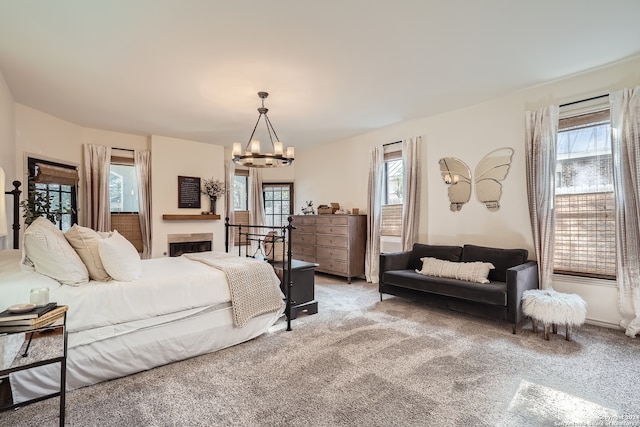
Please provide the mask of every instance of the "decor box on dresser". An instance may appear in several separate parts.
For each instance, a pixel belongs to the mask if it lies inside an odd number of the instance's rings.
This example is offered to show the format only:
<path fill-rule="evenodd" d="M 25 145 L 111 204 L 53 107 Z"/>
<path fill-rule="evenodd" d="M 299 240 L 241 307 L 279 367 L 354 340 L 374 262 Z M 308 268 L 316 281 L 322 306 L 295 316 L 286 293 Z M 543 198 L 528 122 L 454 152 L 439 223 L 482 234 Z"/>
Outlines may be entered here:
<path fill-rule="evenodd" d="M 292 224 L 297 228 L 292 237 L 292 255 L 294 259 L 317 263 L 317 271 L 345 277 L 350 284 L 352 277 L 356 277 L 364 274 L 366 235 L 366 215 L 345 215 L 334 214 L 330 215 L 294 215 Z"/>

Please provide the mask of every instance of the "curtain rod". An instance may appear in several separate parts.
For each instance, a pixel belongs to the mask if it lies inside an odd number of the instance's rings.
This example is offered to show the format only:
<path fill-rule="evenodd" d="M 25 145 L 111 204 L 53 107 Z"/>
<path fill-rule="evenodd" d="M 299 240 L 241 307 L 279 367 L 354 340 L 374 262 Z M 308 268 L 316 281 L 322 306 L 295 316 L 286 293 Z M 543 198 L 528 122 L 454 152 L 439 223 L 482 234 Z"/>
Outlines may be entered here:
<path fill-rule="evenodd" d="M 564 107 L 576 104 L 590 101 L 602 98 L 608 97 L 610 95 L 608 94 L 602 94 L 604 95 L 600 95 L 585 99 L 575 101 L 562 104 L 559 105 L 559 107 Z"/>
<path fill-rule="evenodd" d="M 403 142 L 401 141 L 396 141 L 394 142 L 383 144 L 383 147 L 386 146 L 397 144 Z"/>

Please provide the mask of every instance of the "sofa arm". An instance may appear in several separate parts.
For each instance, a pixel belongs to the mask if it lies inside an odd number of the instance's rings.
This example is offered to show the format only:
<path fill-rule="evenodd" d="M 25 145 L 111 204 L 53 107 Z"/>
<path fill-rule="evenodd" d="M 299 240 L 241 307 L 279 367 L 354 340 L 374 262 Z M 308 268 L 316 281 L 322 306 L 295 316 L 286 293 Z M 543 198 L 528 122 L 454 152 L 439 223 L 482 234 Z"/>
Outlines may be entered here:
<path fill-rule="evenodd" d="M 524 291 L 530 289 L 537 289 L 539 285 L 538 276 L 538 266 L 536 261 L 530 261 L 523 264 L 507 269 L 507 320 L 513 324 L 513 332 L 515 335 L 517 325 L 523 318 L 521 307 L 521 298 Z"/>
<path fill-rule="evenodd" d="M 380 254 L 379 261 L 379 283 L 382 284 L 383 282 L 382 278 L 385 271 L 396 270 L 402 270 L 407 269 L 411 253 L 411 251 L 403 251 L 401 252 L 396 252 L 390 253 Z"/>

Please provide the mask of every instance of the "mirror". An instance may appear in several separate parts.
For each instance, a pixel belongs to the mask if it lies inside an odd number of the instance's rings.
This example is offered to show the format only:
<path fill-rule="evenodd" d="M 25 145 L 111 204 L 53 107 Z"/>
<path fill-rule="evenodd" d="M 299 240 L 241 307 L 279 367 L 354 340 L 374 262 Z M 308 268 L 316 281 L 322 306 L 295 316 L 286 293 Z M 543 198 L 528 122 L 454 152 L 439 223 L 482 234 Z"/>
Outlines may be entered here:
<path fill-rule="evenodd" d="M 482 158 L 476 167 L 475 172 L 475 190 L 477 199 L 486 206 L 489 211 L 497 211 L 500 207 L 499 203 L 502 189 L 501 181 L 504 180 L 509 170 L 513 153 L 513 149 L 509 148 L 503 148 L 493 151 Z"/>
<path fill-rule="evenodd" d="M 448 193 L 450 204 L 450 210 L 454 212 L 461 210 L 463 205 L 470 200 L 471 190 L 471 173 L 469 167 L 461 160 L 456 158 L 448 157 L 439 160 L 441 174 L 444 181 L 449 187 Z"/>
<path fill-rule="evenodd" d="M 474 180 L 477 199 L 491 211 L 497 211 L 500 207 L 499 202 L 502 188 L 501 181 L 504 180 L 509 170 L 514 150 L 510 148 L 502 148 L 493 151 L 482 158 L 476 166 Z M 450 204 L 450 210 L 454 212 L 460 211 L 465 203 L 469 201 L 471 193 L 471 172 L 466 163 L 458 158 L 447 157 L 439 160 L 441 174 L 444 182 L 449 186 L 448 193 Z"/>

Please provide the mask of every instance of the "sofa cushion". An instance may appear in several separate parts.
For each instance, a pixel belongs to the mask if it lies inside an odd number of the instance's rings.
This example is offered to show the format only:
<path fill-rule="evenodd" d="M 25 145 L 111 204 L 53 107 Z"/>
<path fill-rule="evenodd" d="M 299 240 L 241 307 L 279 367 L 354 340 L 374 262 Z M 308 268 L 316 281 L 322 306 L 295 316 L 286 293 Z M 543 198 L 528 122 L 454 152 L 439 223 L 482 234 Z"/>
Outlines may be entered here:
<path fill-rule="evenodd" d="M 428 257 L 422 257 L 423 266 L 421 270 L 414 270 L 419 273 L 428 276 L 452 278 L 479 283 L 490 283 L 487 277 L 491 269 L 495 267 L 490 263 L 479 262 L 481 261 L 467 263 L 463 262 L 454 262 Z"/>
<path fill-rule="evenodd" d="M 426 257 L 430 257 L 454 262 L 461 261 L 462 247 L 458 246 L 431 245 L 415 243 L 408 262 L 407 268 L 411 270 L 422 270 L 422 263 L 421 258 Z"/>
<path fill-rule="evenodd" d="M 421 275 L 412 270 L 393 270 L 385 272 L 383 278 L 385 284 L 452 297 L 459 298 L 480 303 L 495 305 L 503 307 L 507 305 L 507 292 L 506 283 L 502 282 L 492 282 L 488 284 L 483 284 L 453 279 L 428 276 Z"/>
<path fill-rule="evenodd" d="M 511 267 L 525 263 L 528 257 L 528 251 L 524 249 L 507 249 L 495 248 L 472 245 L 464 245 L 462 252 L 462 262 L 468 262 L 479 261 L 488 262 L 494 265 L 495 269 L 491 270 L 489 274 L 488 279 L 492 281 L 506 282 L 506 270 Z"/>

